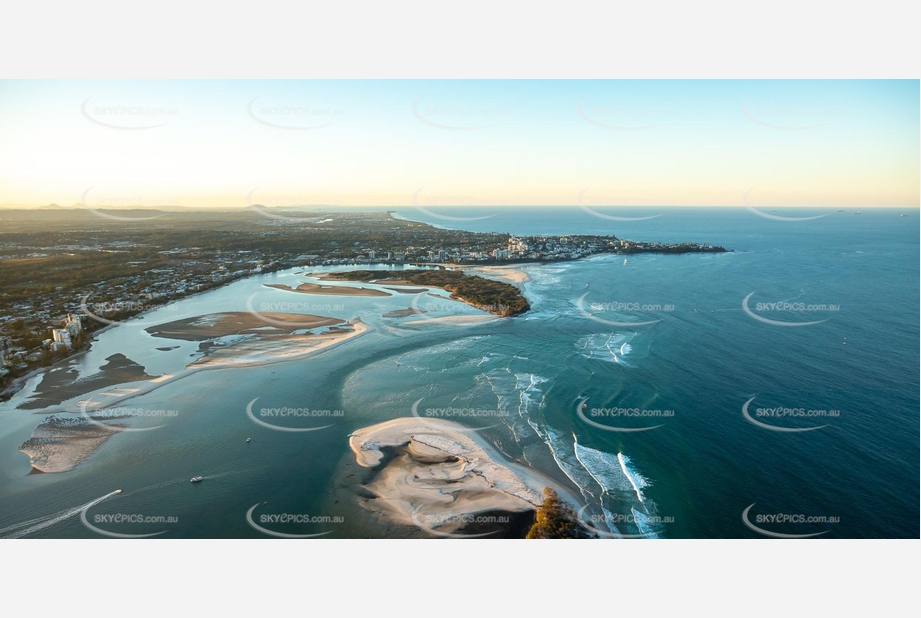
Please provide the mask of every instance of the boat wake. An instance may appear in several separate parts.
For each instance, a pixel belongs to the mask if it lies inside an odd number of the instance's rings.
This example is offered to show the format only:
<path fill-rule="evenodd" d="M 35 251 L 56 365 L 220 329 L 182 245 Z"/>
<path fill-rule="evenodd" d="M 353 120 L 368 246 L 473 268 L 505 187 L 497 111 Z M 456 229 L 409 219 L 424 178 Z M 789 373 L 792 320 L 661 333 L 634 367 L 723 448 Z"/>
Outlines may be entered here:
<path fill-rule="evenodd" d="M 116 490 L 78 507 L 71 508 L 51 515 L 23 522 L 9 526 L 0 530 L 0 535 L 5 535 L 8 531 L 19 530 L 12 534 L 1 537 L 7 539 L 12 539 L 21 538 L 35 533 L 74 517 L 114 495 L 121 493 L 121 490 Z"/>

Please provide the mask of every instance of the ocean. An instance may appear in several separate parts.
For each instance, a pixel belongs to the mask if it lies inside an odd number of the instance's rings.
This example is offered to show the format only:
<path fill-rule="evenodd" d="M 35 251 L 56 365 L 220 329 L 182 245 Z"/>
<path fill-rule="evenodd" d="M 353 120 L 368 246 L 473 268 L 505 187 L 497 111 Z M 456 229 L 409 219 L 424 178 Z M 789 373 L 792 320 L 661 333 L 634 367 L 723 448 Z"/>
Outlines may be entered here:
<path fill-rule="evenodd" d="M 577 261 L 523 265 L 531 310 L 522 316 L 470 324 L 403 325 L 415 318 L 382 318 L 382 313 L 415 305 L 429 315 L 481 314 L 468 306 L 423 296 L 355 297 L 297 295 L 264 287 L 264 283 L 296 284 L 303 269 L 259 275 L 169 305 L 100 334 L 92 350 L 77 361 L 84 377 L 120 352 L 155 375 L 181 371 L 198 344 L 152 338 L 142 328 L 185 317 L 275 302 L 297 303 L 296 310 L 348 319 L 359 316 L 374 330 L 313 358 L 249 368 L 199 371 L 125 402 L 133 407 L 172 413 L 140 420 L 149 431 L 120 432 L 71 472 L 29 475 L 28 459 L 16 450 L 43 417 L 18 409 L 38 380 L 0 408 L 0 537 L 89 538 L 125 534 L 166 538 L 300 536 L 343 538 L 391 535 L 355 504 L 357 470 L 348 447 L 348 434 L 358 428 L 400 416 L 437 414 L 477 429 L 512 460 L 520 460 L 571 488 L 584 502 L 578 516 L 603 538 L 917 538 L 919 534 L 919 227 L 917 210 L 744 209 L 714 208 L 443 208 L 425 210 L 396 208 L 394 215 L 450 228 L 528 234 L 612 234 L 635 241 L 711 243 L 733 250 L 729 253 L 605 255 Z M 286 428 L 313 431 L 277 431 L 253 421 L 253 416 Z M 189 477 L 201 474 L 206 482 L 190 484 Z"/>

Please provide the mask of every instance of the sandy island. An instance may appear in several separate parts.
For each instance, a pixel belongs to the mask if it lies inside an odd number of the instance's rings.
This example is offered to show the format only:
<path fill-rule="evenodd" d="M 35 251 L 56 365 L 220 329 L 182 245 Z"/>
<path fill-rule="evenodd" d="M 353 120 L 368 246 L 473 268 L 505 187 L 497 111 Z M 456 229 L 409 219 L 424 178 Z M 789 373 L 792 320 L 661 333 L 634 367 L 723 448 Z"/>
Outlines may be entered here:
<path fill-rule="evenodd" d="M 456 316 L 447 316 L 435 318 L 429 318 L 404 322 L 403 326 L 435 324 L 447 323 L 450 324 L 472 324 L 496 320 L 503 319 L 501 316 L 489 315 L 460 315 Z"/>
<path fill-rule="evenodd" d="M 263 284 L 267 287 L 284 291 L 309 294 L 326 295 L 359 296 L 390 296 L 389 293 L 379 290 L 369 288 L 340 285 L 335 286 L 329 285 L 323 285 L 305 282 L 293 288 L 280 284 Z"/>
<path fill-rule="evenodd" d="M 552 487 L 560 497 L 576 509 L 580 504 L 570 492 L 548 477 L 526 466 L 508 462 L 491 444 L 462 425 L 442 419 L 408 417 L 396 419 L 360 429 L 349 436 L 349 444 L 358 465 L 367 468 L 382 467 L 364 488 L 376 497 L 365 499 L 362 505 L 370 510 L 381 513 L 391 522 L 449 534 L 462 528 L 471 516 L 496 511 L 516 513 L 536 509 L 542 504 L 544 487 Z"/>
<path fill-rule="evenodd" d="M 403 309 L 390 311 L 382 314 L 382 317 L 387 318 L 391 318 L 406 317 L 412 315 L 417 315 L 424 314 L 425 312 L 416 308 L 410 307 Z"/>
<path fill-rule="evenodd" d="M 264 334 L 268 332 L 288 332 L 304 329 L 310 329 L 341 324 L 344 320 L 321 316 L 294 313 L 230 311 L 208 314 L 148 327 L 146 331 L 156 337 L 193 341 L 199 341 L 231 335 L 248 334 Z"/>
<path fill-rule="evenodd" d="M 97 373 L 84 377 L 80 377 L 74 361 L 67 367 L 53 367 L 44 373 L 43 378 L 28 401 L 19 404 L 18 409 L 29 410 L 38 410 L 61 404 L 69 399 L 101 389 L 129 382 L 153 379 L 158 376 L 148 375 L 144 367 L 136 363 L 122 354 L 118 353 L 105 358 L 106 363 L 100 367 Z"/>
<path fill-rule="evenodd" d="M 87 458 L 115 433 L 126 428 L 125 424 L 93 422 L 81 418 L 71 419 L 63 419 L 52 416 L 36 428 L 29 439 L 20 446 L 19 451 L 27 455 L 32 466 L 30 474 L 66 472 L 72 469 Z"/>
<path fill-rule="evenodd" d="M 188 365 L 189 370 L 257 366 L 271 363 L 302 359 L 345 342 L 368 331 L 370 327 L 357 318 L 347 323 L 340 319 L 306 314 L 267 312 L 256 313 L 240 312 L 225 312 L 189 318 L 151 327 L 146 330 L 154 336 L 203 342 L 198 349 L 203 355 Z M 324 327 L 328 327 L 323 333 L 299 332 Z M 219 338 L 229 336 L 231 341 L 213 341 Z"/>
<path fill-rule="evenodd" d="M 348 322 L 352 328 L 347 330 L 339 327 L 334 327 L 321 334 L 288 335 L 284 336 L 263 335 L 256 339 L 241 341 L 224 346 L 211 346 L 207 348 L 206 354 L 189 365 L 189 369 L 200 368 L 211 369 L 256 366 L 283 361 L 300 360 L 344 343 L 369 331 L 371 327 L 356 318 Z"/>
<path fill-rule="evenodd" d="M 200 348 L 205 354 L 179 372 L 155 377 L 146 374 L 143 367 L 118 354 L 109 357 L 99 375 L 74 382 L 69 371 L 49 372 L 49 384 L 32 407 L 46 407 L 50 403 L 62 404 L 66 400 L 81 395 L 86 396 L 75 403 L 83 413 L 95 413 L 156 389 L 200 370 L 254 366 L 306 358 L 346 342 L 369 331 L 370 327 L 358 318 L 345 322 L 340 319 L 294 313 L 264 313 L 257 316 L 247 312 L 225 312 L 193 317 L 147 328 L 152 336 L 202 342 Z M 114 434 L 124 430 L 128 425 L 106 422 L 128 417 L 119 417 L 62 418 L 51 416 L 34 430 L 31 437 L 18 449 L 30 458 L 33 473 L 67 472 L 88 458 Z M 326 327 L 325 332 L 313 333 L 302 331 Z M 73 414 L 75 410 L 62 408 L 52 411 Z M 231 341 L 214 341 L 229 336 Z M 275 326 L 267 326 L 266 318 Z"/>

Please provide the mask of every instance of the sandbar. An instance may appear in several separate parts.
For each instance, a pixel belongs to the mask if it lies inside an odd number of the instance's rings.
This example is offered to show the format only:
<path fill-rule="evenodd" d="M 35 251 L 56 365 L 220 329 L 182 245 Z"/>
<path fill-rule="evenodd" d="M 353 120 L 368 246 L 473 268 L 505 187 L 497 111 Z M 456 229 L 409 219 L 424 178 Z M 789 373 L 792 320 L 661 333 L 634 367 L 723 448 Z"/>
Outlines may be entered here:
<path fill-rule="evenodd" d="M 361 296 L 392 296 L 389 293 L 379 290 L 369 288 L 340 285 L 323 285 L 305 282 L 293 288 L 280 284 L 263 284 L 267 287 L 284 291 L 320 295 Z"/>
<path fill-rule="evenodd" d="M 577 509 L 579 503 L 571 493 L 552 479 L 526 466 L 509 462 L 487 441 L 463 425 L 442 419 L 404 417 L 363 428 L 349 435 L 349 444 L 358 466 L 375 469 L 376 475 L 362 487 L 375 497 L 363 499 L 363 506 L 384 516 L 389 522 L 449 534 L 463 528 L 471 516 L 496 511 L 516 513 L 539 508 L 543 500 L 542 490 L 547 487 L 553 488 L 564 501 Z"/>
<path fill-rule="evenodd" d="M 317 328 L 342 323 L 341 319 L 298 313 L 261 312 L 231 311 L 202 315 L 148 327 L 146 331 L 156 337 L 193 341 L 201 341 L 229 335 L 250 334 L 262 334 L 273 331 L 284 333 L 296 330 Z"/>
<path fill-rule="evenodd" d="M 67 472 L 72 469 L 91 455 L 114 434 L 125 429 L 125 424 L 113 423 L 91 422 L 83 418 L 65 419 L 52 416 L 36 428 L 29 439 L 20 446 L 19 451 L 29 456 L 32 467 L 30 474 Z"/>

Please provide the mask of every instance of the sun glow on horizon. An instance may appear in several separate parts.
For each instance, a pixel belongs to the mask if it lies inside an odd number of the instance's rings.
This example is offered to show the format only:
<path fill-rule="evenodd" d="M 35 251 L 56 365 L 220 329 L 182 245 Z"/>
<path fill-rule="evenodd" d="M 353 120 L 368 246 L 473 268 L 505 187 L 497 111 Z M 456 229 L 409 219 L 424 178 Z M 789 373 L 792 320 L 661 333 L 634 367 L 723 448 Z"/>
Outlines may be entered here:
<path fill-rule="evenodd" d="M 892 81 L 6 81 L 0 82 L 0 133 L 6 147 L 0 153 L 0 206 L 84 205 L 106 207 L 177 205 L 193 208 L 245 208 L 253 204 L 284 206 L 626 206 L 919 207 L 919 81 Z"/>

